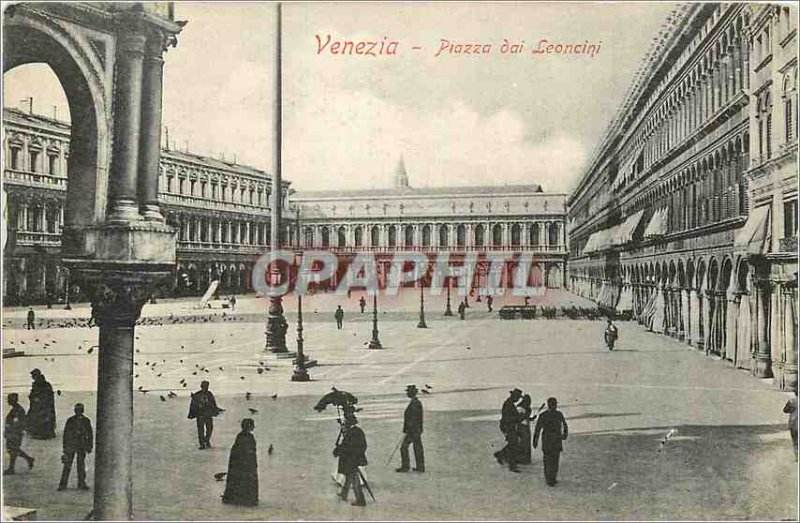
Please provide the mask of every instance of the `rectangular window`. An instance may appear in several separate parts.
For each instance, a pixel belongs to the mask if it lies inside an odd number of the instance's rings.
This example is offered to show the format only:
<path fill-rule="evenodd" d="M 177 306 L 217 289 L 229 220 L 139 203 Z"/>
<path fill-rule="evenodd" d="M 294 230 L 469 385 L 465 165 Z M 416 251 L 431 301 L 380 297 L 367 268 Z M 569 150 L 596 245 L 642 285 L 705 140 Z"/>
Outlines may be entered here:
<path fill-rule="evenodd" d="M 54 155 L 49 155 L 48 158 L 48 174 L 52 176 L 56 176 L 58 174 L 57 171 L 57 163 L 58 157 Z"/>
<path fill-rule="evenodd" d="M 792 112 L 792 102 L 791 98 L 787 98 L 785 102 L 785 131 L 786 143 L 790 143 L 792 141 L 793 137 Z"/>
<path fill-rule="evenodd" d="M 784 237 L 796 237 L 798 229 L 798 214 L 797 198 L 790 200 L 783 201 L 784 217 Z"/>
<path fill-rule="evenodd" d="M 208 195 L 206 195 L 207 185 L 205 181 L 202 181 L 201 183 L 200 190 L 201 192 L 200 196 L 204 198 Z"/>
<path fill-rule="evenodd" d="M 30 154 L 30 172 L 38 172 L 39 154 L 37 151 L 32 151 Z"/>
<path fill-rule="evenodd" d="M 11 154 L 10 159 L 10 168 L 14 170 L 19 170 L 19 157 L 20 149 L 16 148 L 11 148 L 10 150 Z"/>
<path fill-rule="evenodd" d="M 766 118 L 766 135 L 765 139 L 766 143 L 766 157 L 771 159 L 771 114 L 768 114 Z"/>

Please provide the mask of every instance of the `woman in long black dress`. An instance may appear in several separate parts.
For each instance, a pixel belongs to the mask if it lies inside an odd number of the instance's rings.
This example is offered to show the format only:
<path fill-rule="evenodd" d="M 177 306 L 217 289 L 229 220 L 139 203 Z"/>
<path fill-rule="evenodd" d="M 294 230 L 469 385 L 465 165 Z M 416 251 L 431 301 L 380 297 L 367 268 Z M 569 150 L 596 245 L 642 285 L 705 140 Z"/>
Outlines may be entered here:
<path fill-rule="evenodd" d="M 516 406 L 520 415 L 520 421 L 518 425 L 518 430 L 520 445 L 519 447 L 520 455 L 517 461 L 521 464 L 531 464 L 531 436 L 530 419 L 532 412 L 532 400 L 530 395 L 525 394 L 520 403 Z"/>
<path fill-rule="evenodd" d="M 256 442 L 252 432 L 255 426 L 253 418 L 244 418 L 241 423 L 242 431 L 237 435 L 236 440 L 231 449 L 228 468 L 226 488 L 222 498 L 223 503 L 236 505 L 253 506 L 258 505 L 258 479 Z"/>

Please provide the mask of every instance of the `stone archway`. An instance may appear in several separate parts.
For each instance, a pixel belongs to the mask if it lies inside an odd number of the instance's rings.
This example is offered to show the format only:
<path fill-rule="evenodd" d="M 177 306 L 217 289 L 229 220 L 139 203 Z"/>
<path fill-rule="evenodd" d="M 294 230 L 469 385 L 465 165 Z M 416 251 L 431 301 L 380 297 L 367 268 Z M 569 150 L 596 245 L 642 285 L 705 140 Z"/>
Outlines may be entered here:
<path fill-rule="evenodd" d="M 91 294 L 92 314 L 99 328 L 97 419 L 93 518 L 100 520 L 124 520 L 132 518 L 133 438 L 133 362 L 136 320 L 155 287 L 172 281 L 175 261 L 175 231 L 165 223 L 157 203 L 160 146 L 163 53 L 167 45 L 174 43 L 183 23 L 175 23 L 169 3 L 22 3 L 7 7 L 3 13 L 4 73 L 24 64 L 41 63 L 48 65 L 60 81 L 68 102 L 72 122 L 62 249 L 63 260 L 77 283 Z"/>

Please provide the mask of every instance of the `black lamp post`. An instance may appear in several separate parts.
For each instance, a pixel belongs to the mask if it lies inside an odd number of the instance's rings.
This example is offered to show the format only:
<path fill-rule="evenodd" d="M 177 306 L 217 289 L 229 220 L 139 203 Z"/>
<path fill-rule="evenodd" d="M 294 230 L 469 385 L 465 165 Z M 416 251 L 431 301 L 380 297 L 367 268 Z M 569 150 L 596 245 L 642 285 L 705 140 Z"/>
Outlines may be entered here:
<path fill-rule="evenodd" d="M 69 269 L 65 269 L 66 271 L 66 286 L 65 305 L 64 310 L 70 310 L 72 309 L 70 301 L 71 287 L 71 274 Z"/>
<path fill-rule="evenodd" d="M 424 287 L 421 281 L 419 285 L 420 289 L 420 318 L 416 328 L 427 328 L 427 325 L 425 321 L 424 312 L 424 295 L 423 293 Z"/>
<path fill-rule="evenodd" d="M 448 279 L 447 291 L 446 300 L 446 309 L 444 313 L 444 316 L 453 316 L 453 313 L 451 309 L 451 300 L 450 295 L 451 281 L 452 280 Z"/>
<path fill-rule="evenodd" d="M 303 349 L 303 334 L 302 311 L 302 296 L 298 293 L 297 298 L 298 302 L 297 309 L 298 316 L 297 321 L 297 337 L 296 341 L 297 345 L 297 354 L 296 361 L 291 381 L 305 382 L 310 381 L 310 377 L 306 368 L 306 360 Z"/>
<path fill-rule="evenodd" d="M 379 333 L 378 328 L 377 300 L 377 299 L 377 290 L 373 297 L 373 323 L 372 338 L 368 346 L 369 349 L 383 349 L 378 337 Z"/>

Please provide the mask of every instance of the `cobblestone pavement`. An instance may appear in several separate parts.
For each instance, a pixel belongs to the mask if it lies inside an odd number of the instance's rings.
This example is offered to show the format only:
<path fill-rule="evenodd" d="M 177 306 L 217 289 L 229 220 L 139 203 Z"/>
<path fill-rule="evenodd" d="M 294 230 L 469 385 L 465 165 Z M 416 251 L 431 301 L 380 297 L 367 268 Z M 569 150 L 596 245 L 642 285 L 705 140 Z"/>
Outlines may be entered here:
<path fill-rule="evenodd" d="M 782 407 L 788 395 L 720 361 L 716 361 L 675 340 L 646 332 L 634 322 L 621 322 L 619 348 L 609 354 L 602 341 L 604 322 L 581 320 L 502 320 L 471 299 L 466 321 L 443 317 L 444 297 L 426 297 L 428 329 L 416 329 L 417 293 L 405 293 L 396 299 L 379 298 L 379 308 L 406 315 L 379 314 L 380 339 L 386 350 L 367 350 L 372 324 L 358 312 L 357 299 L 320 295 L 304 299 L 306 350 L 320 364 L 311 369 L 312 383 L 290 383 L 291 363 L 263 354 L 263 322 L 255 321 L 266 300 L 244 297 L 234 311 L 193 311 L 189 301 L 169 301 L 145 307 L 146 318 L 180 317 L 186 320 L 137 328 L 135 387 L 149 391 L 136 395 L 134 505 L 138 519 L 495 519 L 796 519 L 797 472 Z M 6 324 L 3 346 L 25 350 L 26 356 L 4 360 L 3 376 L 5 391 L 20 391 L 27 408 L 28 371 L 38 366 L 61 393 L 57 398 L 59 430 L 77 401 L 83 401 L 94 424 L 96 371 L 96 328 L 57 328 L 27 331 Z M 513 474 L 495 463 L 491 454 L 504 443 L 498 429 L 499 406 L 514 386 L 531 393 L 537 406 L 549 396 L 557 396 L 570 427 L 557 488 L 545 487 L 539 451 L 521 474 Z M 367 476 L 378 500 L 362 509 L 336 500 L 331 451 L 338 429 L 334 412 L 315 413 L 311 406 L 334 385 L 360 397 L 360 421 L 369 441 Z M 55 491 L 60 473 L 60 441 L 26 441 L 23 446 L 38 460 L 33 471 L 18 463 L 18 474 L 4 478 L 5 504 L 38 508 L 40 519 L 81 519 L 91 509 L 91 492 Z M 228 453 L 242 417 L 254 417 L 259 448 L 260 506 L 249 510 L 220 504 L 224 484 L 212 477 L 226 468 Z M 421 396 L 426 410 L 424 439 L 428 471 L 423 474 L 396 474 L 399 459 L 386 463 L 400 436 L 406 383 L 431 391 Z M 187 420 L 189 390 L 198 389 L 200 379 L 208 379 L 225 411 L 216 421 L 212 451 L 196 451 L 194 422 Z M 52 318 L 88 317 L 88 308 L 79 306 L 75 310 L 42 312 Z M 290 347 L 294 346 L 294 299 L 286 299 Z M 331 315 L 337 302 L 346 310 L 344 328 L 337 331 Z M 557 291 L 547 296 L 548 303 L 567 303 L 575 298 Z M 8 310 L 4 322 L 24 315 L 24 310 Z M 506 302 L 521 303 L 523 298 L 496 299 L 495 311 Z M 188 319 L 213 314 L 220 316 L 214 322 Z M 660 441 L 669 431 L 676 431 L 663 447 Z M 93 456 L 88 460 L 91 483 Z"/>

